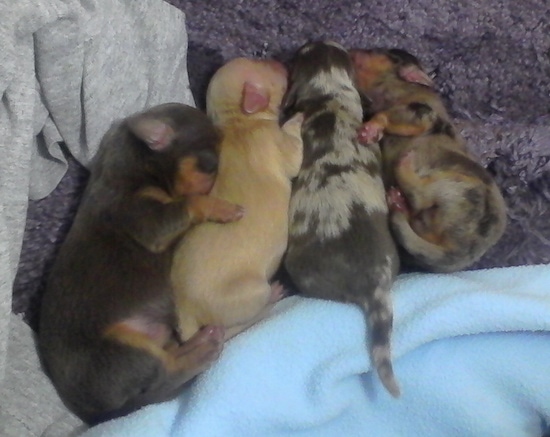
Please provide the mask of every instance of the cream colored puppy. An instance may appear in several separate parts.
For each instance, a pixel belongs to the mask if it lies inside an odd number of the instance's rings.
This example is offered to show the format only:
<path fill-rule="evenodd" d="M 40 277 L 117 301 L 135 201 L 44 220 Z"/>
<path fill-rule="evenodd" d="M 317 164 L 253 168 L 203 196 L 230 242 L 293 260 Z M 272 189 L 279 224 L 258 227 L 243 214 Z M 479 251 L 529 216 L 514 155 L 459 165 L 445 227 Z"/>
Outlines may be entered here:
<path fill-rule="evenodd" d="M 172 269 L 172 278 L 180 330 L 183 340 L 189 339 L 202 327 L 208 325 L 223 325 L 226 329 L 226 339 L 235 335 L 262 318 L 271 305 L 283 296 L 282 286 L 278 284 L 270 285 L 269 281 L 279 267 L 287 246 L 289 201 L 291 192 L 291 179 L 297 175 L 302 162 L 302 142 L 300 132 L 303 116 L 297 115 L 281 127 L 278 122 L 280 105 L 287 86 L 287 72 L 283 65 L 275 61 L 238 58 L 227 63 L 218 70 L 210 82 L 207 94 L 207 112 L 222 134 L 218 173 L 211 195 L 242 205 L 245 210 L 243 218 L 237 222 L 222 225 L 212 224 L 197 226 L 189 231 L 176 248 Z"/>

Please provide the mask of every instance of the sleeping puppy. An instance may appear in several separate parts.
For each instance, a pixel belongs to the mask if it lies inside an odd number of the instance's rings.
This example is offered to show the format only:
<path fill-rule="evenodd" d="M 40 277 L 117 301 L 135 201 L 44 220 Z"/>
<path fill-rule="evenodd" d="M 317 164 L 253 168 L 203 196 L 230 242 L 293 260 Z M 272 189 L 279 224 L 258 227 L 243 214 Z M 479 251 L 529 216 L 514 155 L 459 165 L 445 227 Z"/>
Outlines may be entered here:
<path fill-rule="evenodd" d="M 73 224 L 55 260 L 42 301 L 38 346 L 44 368 L 68 408 L 85 421 L 91 424 L 128 413 L 146 404 L 166 400 L 176 395 L 181 386 L 207 367 L 220 353 L 223 343 L 223 327 L 209 326 L 183 344 L 177 335 L 177 326 L 169 278 L 173 243 L 193 224 L 206 220 L 225 222 L 240 219 L 243 209 L 206 195 L 213 185 L 217 163 L 216 147 L 220 136 L 204 113 L 185 105 L 174 103 L 158 106 L 114 124 L 105 135 L 92 165 L 89 181 Z"/>
<path fill-rule="evenodd" d="M 390 289 L 399 266 L 397 250 L 389 230 L 387 206 L 380 165 L 380 152 L 377 144 L 362 147 L 357 138 L 357 129 L 361 126 L 363 113 L 359 94 L 354 85 L 352 64 L 347 52 L 341 46 L 331 42 L 314 42 L 301 47 L 292 61 L 291 82 L 284 104 L 286 115 L 302 111 L 305 117 L 302 129 L 304 155 L 302 167 L 294 184 L 290 207 L 290 222 L 289 245 L 284 265 L 297 289 L 307 296 L 357 304 L 366 315 L 371 327 L 372 360 L 384 385 L 393 396 L 399 396 L 400 391 L 394 377 L 391 360 L 390 345 L 393 317 Z"/>
<path fill-rule="evenodd" d="M 403 252 L 403 261 L 410 265 L 436 272 L 449 272 L 464 269 L 480 258 L 502 236 L 506 223 L 505 203 L 498 188 L 488 172 L 476 161 L 466 148 L 465 143 L 453 125 L 441 99 L 433 88 L 431 80 L 414 56 L 400 49 L 375 49 L 371 50 L 355 50 L 351 52 L 357 77 L 358 87 L 372 101 L 374 114 L 359 132 L 361 140 L 366 143 L 379 140 L 384 135 L 381 143 L 383 156 L 384 172 L 391 212 L 391 222 L 394 235 Z"/>
<path fill-rule="evenodd" d="M 226 339 L 230 338 L 262 318 L 273 304 L 283 296 L 283 288 L 278 282 L 271 286 L 269 282 L 279 266 L 287 245 L 288 231 L 288 210 L 292 178 L 298 173 L 302 158 L 302 144 L 300 135 L 301 115 L 296 116 L 281 127 L 278 122 L 280 105 L 287 86 L 287 72 L 283 65 L 275 61 L 238 58 L 227 63 L 214 74 L 207 91 L 207 112 L 223 135 L 220 151 L 219 172 L 211 194 L 243 206 L 246 212 L 241 221 L 222 226 L 210 223 L 200 225 L 189 231 L 178 245 L 174 258 L 172 273 L 177 310 L 182 338 L 189 338 L 206 325 L 220 325 L 226 327 Z"/>

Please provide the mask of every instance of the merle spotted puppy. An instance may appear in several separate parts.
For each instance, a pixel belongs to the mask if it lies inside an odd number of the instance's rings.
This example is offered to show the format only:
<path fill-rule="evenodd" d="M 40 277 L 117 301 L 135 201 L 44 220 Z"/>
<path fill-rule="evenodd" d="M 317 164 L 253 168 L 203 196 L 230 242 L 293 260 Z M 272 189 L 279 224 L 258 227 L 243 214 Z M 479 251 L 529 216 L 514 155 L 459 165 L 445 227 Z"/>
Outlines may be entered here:
<path fill-rule="evenodd" d="M 314 42 L 304 46 L 296 53 L 291 66 L 290 85 L 284 104 L 284 118 L 303 111 L 305 118 L 302 128 L 304 155 L 302 167 L 294 183 L 290 206 L 289 246 L 284 264 L 292 280 L 300 292 L 307 296 L 357 304 L 365 313 L 371 328 L 371 358 L 384 385 L 395 398 L 400 394 L 391 363 L 390 342 L 393 320 L 393 311 L 390 290 L 399 265 L 398 254 L 389 229 L 388 210 L 381 173 L 381 157 L 377 143 L 364 146 L 358 143 L 357 130 L 361 126 L 363 115 L 360 96 L 354 85 L 353 68 L 348 54 L 344 48 L 332 42 Z"/>
<path fill-rule="evenodd" d="M 384 177 L 388 194 L 391 227 L 395 238 L 402 251 L 402 265 L 437 272 L 451 272 L 465 269 L 483 256 L 503 235 L 506 225 L 506 205 L 499 188 L 490 174 L 467 148 L 466 142 L 454 126 L 442 100 L 429 77 L 415 56 L 401 49 L 374 48 L 349 51 L 354 65 L 358 89 L 373 103 L 370 107 L 375 113 L 359 131 L 360 141 L 367 143 L 380 141 L 383 159 Z"/>

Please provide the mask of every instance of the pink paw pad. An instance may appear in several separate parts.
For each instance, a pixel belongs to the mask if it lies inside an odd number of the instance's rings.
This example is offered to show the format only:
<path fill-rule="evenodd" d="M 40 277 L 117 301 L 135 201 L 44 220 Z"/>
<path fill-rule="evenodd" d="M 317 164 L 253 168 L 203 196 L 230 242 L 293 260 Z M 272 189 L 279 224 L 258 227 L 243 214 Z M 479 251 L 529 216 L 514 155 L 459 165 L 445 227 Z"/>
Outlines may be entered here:
<path fill-rule="evenodd" d="M 284 287 L 280 282 L 277 281 L 271 284 L 271 293 L 269 301 L 271 303 L 275 303 L 286 297 L 287 293 Z"/>
<path fill-rule="evenodd" d="M 402 192 L 399 188 L 395 187 L 391 187 L 387 192 L 387 201 L 389 208 L 393 211 L 397 211 L 407 213 L 409 208 L 408 207 L 406 199 Z"/>
<path fill-rule="evenodd" d="M 375 143 L 381 140 L 383 136 L 383 127 L 375 122 L 366 122 L 358 131 L 358 137 L 360 142 L 364 144 L 370 144 Z"/>

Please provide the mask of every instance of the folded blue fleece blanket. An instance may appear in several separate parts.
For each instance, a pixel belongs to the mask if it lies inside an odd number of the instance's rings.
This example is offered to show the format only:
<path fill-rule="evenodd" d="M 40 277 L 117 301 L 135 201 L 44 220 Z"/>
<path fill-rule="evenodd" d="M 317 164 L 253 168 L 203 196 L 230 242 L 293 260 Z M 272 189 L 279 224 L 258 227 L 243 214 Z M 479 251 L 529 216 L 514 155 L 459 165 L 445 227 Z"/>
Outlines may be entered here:
<path fill-rule="evenodd" d="M 411 274 L 399 276 L 394 288 L 395 324 L 393 343 L 395 372 L 402 390 L 402 398 L 394 399 L 385 391 L 370 364 L 364 317 L 355 306 L 293 296 L 277 304 L 269 318 L 228 342 L 219 361 L 176 400 L 147 407 L 129 416 L 99 425 L 87 431 L 84 436 L 149 437 L 179 436 L 202 437 L 269 437 L 273 436 L 320 437 L 409 437 L 540 437 L 550 422 L 550 264 L 444 274 Z"/>

